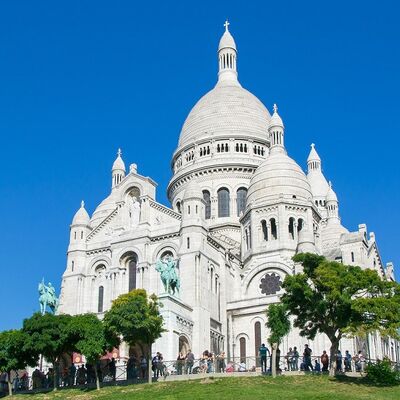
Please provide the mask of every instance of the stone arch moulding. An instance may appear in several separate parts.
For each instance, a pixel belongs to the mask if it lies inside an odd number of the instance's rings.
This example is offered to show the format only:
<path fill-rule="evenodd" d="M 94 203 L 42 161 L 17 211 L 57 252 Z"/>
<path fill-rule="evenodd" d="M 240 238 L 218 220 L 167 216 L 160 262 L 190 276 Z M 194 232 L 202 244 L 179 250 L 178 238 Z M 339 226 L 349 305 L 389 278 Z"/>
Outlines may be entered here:
<path fill-rule="evenodd" d="M 162 243 L 155 248 L 153 252 L 153 263 L 157 263 L 156 262 L 161 254 L 165 251 L 170 251 L 173 253 L 174 257 L 177 257 L 178 252 L 178 248 L 176 244 L 174 243 L 169 242 L 166 242 Z"/>
<path fill-rule="evenodd" d="M 121 191 L 122 201 L 128 195 L 133 188 L 138 188 L 140 192 L 140 196 L 143 196 L 144 194 L 144 189 L 143 184 L 136 179 L 137 180 L 128 179 L 123 185 L 121 189 Z"/>
<path fill-rule="evenodd" d="M 247 342 L 248 340 L 249 342 L 250 338 L 249 335 L 246 333 L 242 332 L 238 334 L 237 333 L 235 340 L 235 342 L 237 342 L 241 339 L 239 338 L 245 338 Z"/>
<path fill-rule="evenodd" d="M 252 282 L 258 275 L 262 275 L 264 273 L 274 272 L 280 275 L 282 282 L 286 275 L 292 274 L 292 269 L 288 266 L 282 263 L 269 263 L 265 264 L 262 264 L 255 268 L 243 279 L 243 283 L 242 287 L 244 288 L 244 294 L 247 294 L 249 287 Z"/>
<path fill-rule="evenodd" d="M 88 270 L 89 274 L 94 274 L 95 272 L 96 267 L 102 264 L 104 264 L 107 270 L 108 269 L 109 269 L 111 265 L 111 259 L 107 256 L 103 255 L 99 255 L 91 260 Z"/>
<path fill-rule="evenodd" d="M 121 267 L 121 261 L 124 257 L 124 256 L 129 254 L 131 253 L 135 253 L 138 259 L 138 263 L 145 261 L 143 259 L 142 252 L 135 246 L 128 246 L 130 247 L 125 247 L 119 251 L 118 252 L 116 259 L 117 259 L 120 267 Z"/>

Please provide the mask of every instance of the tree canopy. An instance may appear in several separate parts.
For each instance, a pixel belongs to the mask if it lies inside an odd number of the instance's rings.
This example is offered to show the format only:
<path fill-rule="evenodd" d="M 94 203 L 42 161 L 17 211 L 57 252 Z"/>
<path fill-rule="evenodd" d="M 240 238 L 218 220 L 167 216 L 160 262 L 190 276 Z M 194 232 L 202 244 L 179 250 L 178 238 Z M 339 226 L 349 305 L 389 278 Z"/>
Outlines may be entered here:
<path fill-rule="evenodd" d="M 38 358 L 24 348 L 27 338 L 27 336 L 20 330 L 10 330 L 6 331 L 0 332 L 0 370 L 8 372 L 8 380 L 9 394 L 12 395 L 12 390 L 10 378 L 10 372 L 14 370 L 24 369 L 27 365 L 31 366 L 35 366 Z"/>
<path fill-rule="evenodd" d="M 150 368 L 151 346 L 161 335 L 165 331 L 163 327 L 163 319 L 159 311 L 160 305 L 155 295 L 148 296 L 144 289 L 137 289 L 122 295 L 113 301 L 111 308 L 105 313 L 104 321 L 106 328 L 122 336 L 123 340 L 131 346 L 139 343 L 147 345 L 149 352 L 148 359 Z M 151 378 L 149 372 L 149 382 Z"/>
<path fill-rule="evenodd" d="M 86 314 L 73 316 L 69 325 L 69 331 L 77 351 L 85 356 L 88 363 L 93 365 L 95 371 L 97 388 L 100 389 L 100 385 L 97 373 L 96 363 L 106 352 L 111 350 L 119 345 L 120 341 L 119 337 L 112 332 L 106 330 L 103 322 L 94 314 Z"/>
<path fill-rule="evenodd" d="M 31 317 L 24 320 L 22 330 L 26 335 L 25 349 L 38 358 L 40 355 L 52 362 L 53 366 L 57 367 L 60 359 L 64 353 L 70 353 L 76 350 L 75 345 L 75 341 L 70 329 L 70 324 L 73 317 L 69 315 L 56 315 L 48 313 L 43 315 L 36 313 Z M 57 386 L 57 379 L 54 379 L 54 390 Z M 59 368 L 55 368 L 56 374 Z"/>
<path fill-rule="evenodd" d="M 289 312 L 295 316 L 294 326 L 300 329 L 300 334 L 312 340 L 318 332 L 326 334 L 332 343 L 331 350 L 332 371 L 335 366 L 336 356 L 340 339 L 346 334 L 356 334 L 362 331 L 379 331 L 385 335 L 397 336 L 397 331 L 400 326 L 400 288 L 399 284 L 381 279 L 375 271 L 354 266 L 344 265 L 338 262 L 328 261 L 323 257 L 308 253 L 296 255 L 293 260 L 302 264 L 304 272 L 286 277 L 283 284 L 285 292 L 280 299 Z"/>

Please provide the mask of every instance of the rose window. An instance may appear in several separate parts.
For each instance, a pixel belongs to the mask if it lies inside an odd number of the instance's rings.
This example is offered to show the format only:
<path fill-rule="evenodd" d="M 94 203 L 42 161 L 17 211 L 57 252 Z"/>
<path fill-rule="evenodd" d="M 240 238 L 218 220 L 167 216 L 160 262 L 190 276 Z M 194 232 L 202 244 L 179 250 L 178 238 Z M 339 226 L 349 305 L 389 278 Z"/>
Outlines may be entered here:
<path fill-rule="evenodd" d="M 267 295 L 276 294 L 281 288 L 282 283 L 281 280 L 280 276 L 274 273 L 270 273 L 272 274 L 266 274 L 261 280 L 261 282 L 259 286 L 261 290 L 261 293 Z"/>

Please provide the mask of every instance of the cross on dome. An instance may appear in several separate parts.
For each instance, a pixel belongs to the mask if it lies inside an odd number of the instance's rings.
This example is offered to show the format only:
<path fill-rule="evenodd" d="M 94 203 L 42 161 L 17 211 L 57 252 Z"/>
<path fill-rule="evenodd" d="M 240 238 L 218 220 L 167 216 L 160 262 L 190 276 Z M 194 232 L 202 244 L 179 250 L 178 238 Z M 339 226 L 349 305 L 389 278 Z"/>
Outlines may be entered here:
<path fill-rule="evenodd" d="M 273 108 L 274 113 L 277 113 L 278 107 L 276 103 L 274 103 Z"/>
<path fill-rule="evenodd" d="M 228 28 L 230 24 L 228 20 L 229 19 L 227 19 L 224 24 L 225 30 L 226 32 L 230 30 Z"/>
<path fill-rule="evenodd" d="M 118 148 L 117 155 L 120 157 L 122 154 L 121 148 Z"/>
<path fill-rule="evenodd" d="M 84 208 L 85 204 L 84 200 L 82 200 L 81 203 L 81 208 Z"/>
<path fill-rule="evenodd" d="M 315 148 L 315 144 L 313 143 L 311 143 L 311 148 L 314 149 Z"/>

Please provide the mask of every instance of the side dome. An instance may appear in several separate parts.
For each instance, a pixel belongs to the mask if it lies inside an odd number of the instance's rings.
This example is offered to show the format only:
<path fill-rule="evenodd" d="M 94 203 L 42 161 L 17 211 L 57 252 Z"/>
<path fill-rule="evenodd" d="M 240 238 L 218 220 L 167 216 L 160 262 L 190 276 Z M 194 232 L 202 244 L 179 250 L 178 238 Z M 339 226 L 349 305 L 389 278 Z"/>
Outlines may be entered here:
<path fill-rule="evenodd" d="M 72 225 L 87 225 L 89 224 L 90 218 L 84 206 L 84 201 L 82 201 L 81 204 L 81 206 L 75 214 L 72 221 Z"/>
<path fill-rule="evenodd" d="M 272 152 L 268 157 L 257 169 L 251 180 L 247 196 L 247 205 L 255 205 L 262 204 L 268 201 L 278 198 L 282 195 L 286 198 L 290 199 L 294 198 L 305 201 L 309 201 L 312 197 L 311 188 L 304 173 L 298 164 L 294 160 L 287 156 L 286 152 Z"/>
<path fill-rule="evenodd" d="M 248 91 L 240 86 L 237 81 L 230 84 L 228 82 L 217 84 L 216 87 L 203 96 L 192 109 L 185 121 L 181 131 L 178 147 L 180 148 L 198 141 L 210 138 L 214 139 L 218 137 L 226 138 L 239 137 L 248 137 L 265 141 L 268 136 L 268 127 L 271 116 L 267 109 L 258 98 Z"/>
<path fill-rule="evenodd" d="M 93 214 L 91 219 L 90 224 L 93 228 L 95 227 L 105 218 L 112 212 L 116 209 L 117 205 L 117 198 L 115 193 L 114 191 L 98 205 Z"/>

